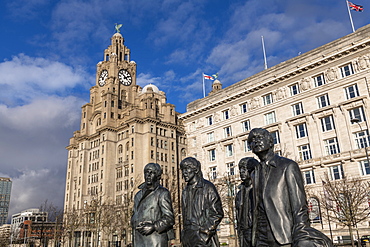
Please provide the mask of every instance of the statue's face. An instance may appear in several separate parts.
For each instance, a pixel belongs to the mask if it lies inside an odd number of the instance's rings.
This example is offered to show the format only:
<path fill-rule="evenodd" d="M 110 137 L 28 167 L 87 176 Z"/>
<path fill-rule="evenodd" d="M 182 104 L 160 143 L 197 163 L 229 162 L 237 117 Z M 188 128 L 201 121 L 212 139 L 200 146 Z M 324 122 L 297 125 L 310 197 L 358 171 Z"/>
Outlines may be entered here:
<path fill-rule="evenodd" d="M 186 163 L 185 163 L 183 168 L 182 169 L 182 174 L 185 181 L 188 182 L 194 180 L 195 177 L 197 172 L 196 173 L 196 169 L 195 169 L 191 166 Z"/>
<path fill-rule="evenodd" d="M 264 134 L 264 132 L 254 132 L 252 137 L 249 139 L 247 139 L 251 141 L 249 143 L 251 150 L 252 148 L 253 153 L 258 153 L 263 152 L 269 150 L 272 146 L 272 144 L 269 137 Z"/>
<path fill-rule="evenodd" d="M 147 185 L 151 185 L 155 183 L 156 181 L 157 183 L 158 177 L 157 173 L 154 167 L 149 166 L 144 169 L 144 175 L 145 181 Z"/>
<path fill-rule="evenodd" d="M 247 168 L 247 164 L 243 163 L 244 164 L 240 164 L 239 167 L 240 177 L 242 181 L 246 181 L 251 179 L 250 173 L 249 172 Z"/>

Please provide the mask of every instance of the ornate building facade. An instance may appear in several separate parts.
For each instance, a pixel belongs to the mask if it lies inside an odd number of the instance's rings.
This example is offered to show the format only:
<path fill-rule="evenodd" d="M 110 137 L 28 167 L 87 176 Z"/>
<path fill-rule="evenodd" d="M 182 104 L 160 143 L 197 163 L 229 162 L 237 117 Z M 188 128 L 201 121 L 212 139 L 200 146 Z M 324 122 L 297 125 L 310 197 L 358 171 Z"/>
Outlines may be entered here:
<path fill-rule="evenodd" d="M 182 114 L 180 118 L 184 123 L 187 132 L 188 154 L 197 158 L 201 161 L 204 173 L 216 181 L 227 182 L 230 190 L 235 190 L 235 185 L 240 183 L 237 166 L 240 159 L 246 156 L 254 156 L 247 144 L 248 132 L 253 128 L 260 127 L 268 129 L 274 137 L 276 152 L 298 162 L 308 189 L 314 191 L 315 196 L 309 198 L 310 214 L 313 226 L 326 234 L 336 242 L 348 235 L 348 229 L 323 218 L 318 203 L 322 189 L 322 182 L 327 174 L 330 180 L 340 180 L 346 177 L 355 177 L 365 181 L 370 181 L 370 166 L 367 152 L 370 144 L 367 121 L 370 117 L 370 24 L 353 33 L 263 71 L 223 89 L 219 89 L 208 96 L 188 104 L 186 113 Z M 369 233 L 369 220 L 365 221 L 357 226 L 360 235 Z M 225 243 L 234 235 L 233 231 L 221 230 L 221 238 Z M 222 223 L 232 225 L 231 213 Z"/>
<path fill-rule="evenodd" d="M 143 170 L 145 165 L 152 162 L 159 163 L 163 167 L 162 184 L 173 192 L 173 199 L 176 211 L 179 189 L 178 164 L 185 155 L 185 137 L 184 130 L 178 122 L 178 115 L 174 105 L 166 102 L 166 95 L 154 85 L 148 85 L 142 88 L 136 82 L 136 63 L 130 59 L 130 51 L 124 44 L 124 39 L 121 34 L 117 32 L 112 36 L 110 45 L 104 52 L 104 60 L 97 64 L 96 83 L 90 90 L 90 101 L 82 107 L 81 123 L 80 130 L 75 131 L 68 147 L 68 158 L 65 197 L 65 224 L 69 233 L 67 237 L 68 241 L 73 241 L 74 246 L 108 246 L 106 242 L 120 242 L 121 246 L 125 246 L 131 242 L 131 230 L 129 226 L 133 198 L 138 186 L 144 181 Z M 104 219 L 111 222 L 104 225 Z M 110 228 L 113 224 L 116 228 Z"/>

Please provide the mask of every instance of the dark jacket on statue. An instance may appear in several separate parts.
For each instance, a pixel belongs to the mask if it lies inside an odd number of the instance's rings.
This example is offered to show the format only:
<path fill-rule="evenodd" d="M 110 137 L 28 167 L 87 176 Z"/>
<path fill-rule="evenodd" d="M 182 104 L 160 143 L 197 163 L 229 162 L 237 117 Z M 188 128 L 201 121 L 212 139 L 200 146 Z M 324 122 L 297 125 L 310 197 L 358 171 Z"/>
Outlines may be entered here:
<path fill-rule="evenodd" d="M 313 247 L 332 246 L 331 241 L 322 233 L 310 227 L 306 197 L 302 175 L 297 163 L 292 160 L 275 155 L 268 161 L 269 169 L 265 179 L 265 187 L 262 192 L 263 198 L 260 198 L 257 193 L 260 189 L 260 172 L 264 165 L 258 165 L 255 170 L 255 178 L 253 183 L 255 200 L 255 205 L 259 205 L 260 200 L 263 200 L 267 217 L 273 234 L 277 242 L 282 245 L 287 244 L 292 244 L 292 247 Z M 254 209 L 254 216 L 252 238 L 255 239 L 256 227 L 256 223 L 257 208 Z"/>
<path fill-rule="evenodd" d="M 269 168 L 270 167 L 265 179 L 265 187 L 262 192 L 263 198 L 259 198 L 259 193 L 255 193 L 256 203 L 255 205 L 259 205 L 260 200 L 263 200 L 267 217 L 271 227 L 274 237 L 280 245 L 292 243 L 295 234 L 299 238 L 302 229 L 309 226 L 308 210 L 302 175 L 297 163 L 289 159 L 275 155 L 268 161 Z M 253 187 L 255 188 L 255 192 L 260 191 L 260 172 L 264 165 L 261 164 L 256 167 L 254 176 L 255 176 Z M 257 214 L 257 208 L 255 208 L 254 213 L 255 217 Z M 256 221 L 254 221 L 254 228 L 256 227 Z M 255 235 L 255 228 L 253 230 L 253 235 Z"/>
<path fill-rule="evenodd" d="M 159 185 L 145 197 L 143 198 L 146 188 L 146 184 L 144 183 L 139 186 L 140 191 L 135 195 L 134 202 L 133 215 L 131 219 L 131 224 L 133 229 L 134 247 L 167 247 L 169 239 L 173 239 L 173 233 L 174 217 L 170 193 L 167 189 Z M 135 230 L 139 223 L 144 221 L 149 221 L 154 223 L 155 231 L 151 234 L 147 236 L 142 235 L 136 230 Z"/>
<path fill-rule="evenodd" d="M 239 243 L 239 247 L 250 247 L 252 243 L 252 226 L 253 198 L 252 184 L 246 186 L 244 182 L 238 186 L 239 190 L 235 198 L 235 206 L 236 212 L 237 228 Z"/>
<path fill-rule="evenodd" d="M 202 178 L 200 178 L 193 188 L 187 185 L 183 191 L 182 196 L 182 212 L 184 224 L 184 229 L 182 235 L 182 243 L 184 247 L 205 246 L 219 246 L 218 238 L 216 233 L 217 227 L 220 223 L 224 215 L 222 206 L 221 199 L 214 185 L 210 182 Z M 199 230 L 208 230 L 214 234 L 211 239 L 207 242 L 207 235 L 199 232 Z M 195 238 L 197 242 L 194 242 Z"/>

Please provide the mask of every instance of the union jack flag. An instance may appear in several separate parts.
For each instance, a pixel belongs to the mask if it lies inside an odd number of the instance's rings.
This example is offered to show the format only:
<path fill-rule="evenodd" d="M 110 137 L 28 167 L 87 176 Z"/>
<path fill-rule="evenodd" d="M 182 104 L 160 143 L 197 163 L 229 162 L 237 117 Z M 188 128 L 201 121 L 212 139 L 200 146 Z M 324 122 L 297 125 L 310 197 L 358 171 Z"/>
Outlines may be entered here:
<path fill-rule="evenodd" d="M 362 5 L 358 5 L 348 1 L 348 6 L 349 6 L 351 10 L 356 10 L 354 11 L 362 12 L 364 8 L 363 7 Z"/>

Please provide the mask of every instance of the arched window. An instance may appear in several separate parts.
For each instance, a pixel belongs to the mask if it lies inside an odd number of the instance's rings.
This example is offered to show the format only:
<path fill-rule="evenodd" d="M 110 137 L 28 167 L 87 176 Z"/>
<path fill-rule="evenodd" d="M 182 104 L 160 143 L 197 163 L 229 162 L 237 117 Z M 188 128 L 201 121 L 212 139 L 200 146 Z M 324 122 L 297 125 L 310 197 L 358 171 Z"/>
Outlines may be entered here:
<path fill-rule="evenodd" d="M 123 151 L 123 147 L 124 146 L 120 145 L 118 147 L 118 152 L 120 155 Z"/>
<path fill-rule="evenodd" d="M 310 197 L 308 200 L 308 208 L 309 218 L 312 224 L 313 223 L 321 223 L 321 212 L 319 203 L 318 199 L 314 197 Z"/>

